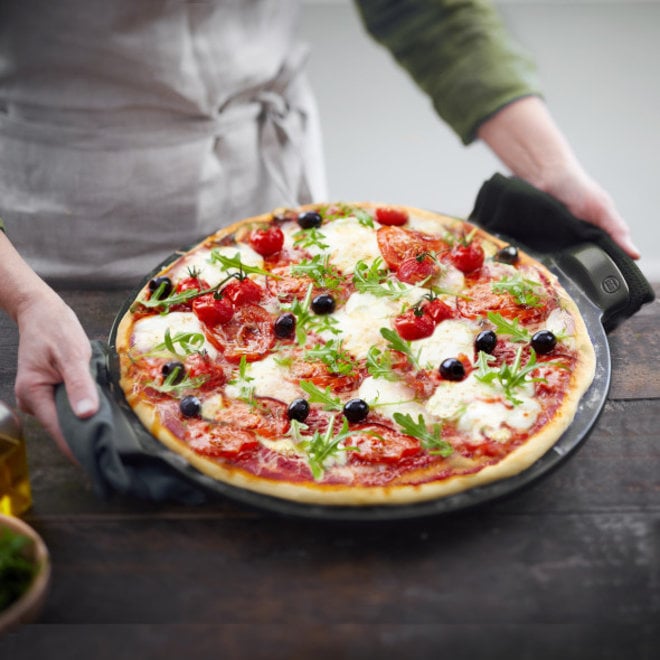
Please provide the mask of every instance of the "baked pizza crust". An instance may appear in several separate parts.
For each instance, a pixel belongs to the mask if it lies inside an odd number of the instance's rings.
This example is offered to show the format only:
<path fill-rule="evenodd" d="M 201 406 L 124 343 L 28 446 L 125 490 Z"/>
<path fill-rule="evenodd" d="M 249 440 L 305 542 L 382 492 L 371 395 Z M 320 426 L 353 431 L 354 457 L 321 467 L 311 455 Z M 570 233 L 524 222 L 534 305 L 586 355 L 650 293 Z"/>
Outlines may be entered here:
<path fill-rule="evenodd" d="M 334 506 L 389 506 L 409 504 L 443 498 L 481 486 L 515 476 L 530 467 L 551 449 L 573 421 L 581 399 L 589 387 L 595 375 L 596 360 L 593 345 L 578 307 L 562 287 L 555 276 L 542 264 L 520 250 L 519 263 L 532 265 L 546 276 L 560 295 L 562 308 L 568 312 L 574 324 L 575 349 L 579 357 L 572 372 L 565 397 L 551 419 L 536 433 L 498 462 L 487 466 L 474 473 L 453 476 L 439 481 L 410 485 L 371 487 L 328 484 L 312 482 L 304 483 L 290 482 L 256 476 L 227 462 L 215 460 L 196 453 L 187 444 L 176 437 L 160 420 L 156 406 L 133 392 L 133 383 L 127 375 L 133 318 L 129 310 L 121 320 L 116 331 L 116 348 L 120 358 L 120 385 L 132 410 L 153 436 L 203 474 L 234 487 L 277 498 L 308 504 Z M 211 237 L 215 243 L 221 243 L 224 238 L 242 234 L 252 228 L 269 222 L 275 212 L 236 221 L 180 255 L 192 254 Z M 462 220 L 422 209 L 400 205 L 395 208 L 403 209 L 429 227 L 420 231 L 431 231 L 432 226 L 460 228 L 466 226 Z M 509 244 L 477 227 L 476 235 L 500 248 Z M 375 202 L 348 203 L 353 208 L 372 209 L 382 205 Z M 315 210 L 322 205 L 312 204 L 294 210 Z M 174 261 L 159 273 L 164 275 L 178 263 Z"/>

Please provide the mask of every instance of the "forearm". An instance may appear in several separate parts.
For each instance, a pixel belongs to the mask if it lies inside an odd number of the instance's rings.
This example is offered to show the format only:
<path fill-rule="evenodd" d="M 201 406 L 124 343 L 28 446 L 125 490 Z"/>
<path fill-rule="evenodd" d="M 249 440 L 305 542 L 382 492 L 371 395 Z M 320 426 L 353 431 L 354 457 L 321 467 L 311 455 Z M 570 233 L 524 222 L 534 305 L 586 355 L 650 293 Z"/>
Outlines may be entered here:
<path fill-rule="evenodd" d="M 22 258 L 16 250 L 4 232 L 0 231 L 0 280 L 3 284 L 0 290 L 0 306 L 17 324 L 23 310 L 27 309 L 36 300 L 40 298 L 56 297 L 55 293 L 48 286 L 30 267 Z"/>
<path fill-rule="evenodd" d="M 477 135 L 514 174 L 526 180 L 540 189 L 547 191 L 552 185 L 551 179 L 558 168 L 577 167 L 578 162 L 569 144 L 555 123 L 543 102 L 537 97 L 529 97 L 512 102 L 479 126 Z"/>

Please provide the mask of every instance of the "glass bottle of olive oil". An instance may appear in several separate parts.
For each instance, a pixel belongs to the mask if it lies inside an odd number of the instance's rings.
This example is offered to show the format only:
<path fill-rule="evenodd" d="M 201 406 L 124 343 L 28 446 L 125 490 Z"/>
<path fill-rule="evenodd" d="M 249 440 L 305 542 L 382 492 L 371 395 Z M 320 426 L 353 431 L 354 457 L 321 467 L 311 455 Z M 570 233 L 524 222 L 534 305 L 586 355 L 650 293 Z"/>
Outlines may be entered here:
<path fill-rule="evenodd" d="M 0 513 L 17 516 L 21 515 L 31 506 L 32 502 L 27 460 L 25 442 L 23 437 L 20 423 L 15 413 L 4 403 L 0 402 Z"/>

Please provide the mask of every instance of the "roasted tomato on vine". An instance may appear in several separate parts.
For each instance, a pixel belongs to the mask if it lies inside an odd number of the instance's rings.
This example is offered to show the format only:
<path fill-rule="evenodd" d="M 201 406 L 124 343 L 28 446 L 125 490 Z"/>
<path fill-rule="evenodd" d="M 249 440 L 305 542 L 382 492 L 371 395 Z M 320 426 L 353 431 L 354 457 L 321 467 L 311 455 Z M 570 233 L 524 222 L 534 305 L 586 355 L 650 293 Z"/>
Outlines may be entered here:
<path fill-rule="evenodd" d="M 194 272 L 176 283 L 176 291 L 179 293 L 196 290 L 201 291 L 209 288 L 208 283 L 200 277 L 198 273 Z"/>
<path fill-rule="evenodd" d="M 248 238 L 249 245 L 259 254 L 266 257 L 275 254 L 281 250 L 284 242 L 284 235 L 280 228 L 276 225 L 272 225 L 267 228 L 258 228 L 251 231 Z"/>
<path fill-rule="evenodd" d="M 435 327 L 435 324 L 432 318 L 420 309 L 412 308 L 401 314 L 394 319 L 393 324 L 395 329 L 401 338 L 407 341 L 421 339 L 432 335 Z"/>
<path fill-rule="evenodd" d="M 396 273 L 397 278 L 402 282 L 410 284 L 417 284 L 433 277 L 439 273 L 440 269 L 436 261 L 428 253 L 423 253 L 415 257 L 408 258 L 401 262 Z"/>
<path fill-rule="evenodd" d="M 375 212 L 375 218 L 381 225 L 392 226 L 403 226 L 408 220 L 408 213 L 404 210 L 391 207 L 378 207 Z"/>
<path fill-rule="evenodd" d="M 257 304 L 262 298 L 265 292 L 260 285 L 247 277 L 241 280 L 235 279 L 229 282 L 222 290 L 223 296 L 229 299 L 235 307 L 251 304 Z"/>
<path fill-rule="evenodd" d="M 480 269 L 483 264 L 485 255 L 483 249 L 480 244 L 471 240 L 467 242 L 457 242 L 452 248 L 449 254 L 450 261 L 456 268 L 464 273 L 469 273 Z"/>
<path fill-rule="evenodd" d="M 454 309 L 438 298 L 432 298 L 421 307 L 425 314 L 431 317 L 435 324 L 447 319 L 453 318 L 455 315 Z"/>
<path fill-rule="evenodd" d="M 225 297 L 216 298 L 213 293 L 208 293 L 193 299 L 192 304 L 193 311 L 200 321 L 206 325 L 211 327 L 228 322 L 232 317 L 234 313 L 234 309 L 230 301 Z"/>

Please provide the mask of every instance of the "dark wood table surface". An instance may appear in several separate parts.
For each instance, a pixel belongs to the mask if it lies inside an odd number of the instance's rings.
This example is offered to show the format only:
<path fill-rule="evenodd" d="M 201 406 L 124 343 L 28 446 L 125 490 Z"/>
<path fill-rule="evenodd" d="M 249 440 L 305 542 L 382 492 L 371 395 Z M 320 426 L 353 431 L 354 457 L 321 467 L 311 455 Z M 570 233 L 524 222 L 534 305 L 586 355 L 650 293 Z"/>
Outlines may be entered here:
<path fill-rule="evenodd" d="M 34 420 L 25 419 L 34 506 L 24 517 L 44 538 L 53 557 L 52 587 L 39 620 L 0 639 L 0 658 L 175 658 L 190 657 L 347 658 L 425 657 L 476 658 L 659 658 L 660 650 L 660 302 L 655 301 L 609 335 L 614 368 L 611 390 L 600 420 L 581 449 L 552 474 L 526 490 L 475 509 L 418 520 L 353 524 L 291 519 L 226 501 L 195 507 L 149 503 L 123 498 L 102 501 L 94 495 L 83 472 L 64 458 Z M 69 291 L 62 294 L 80 317 L 91 338 L 104 339 L 129 291 Z M 0 398 L 13 404 L 17 333 L 10 320 L 0 315 Z"/>

